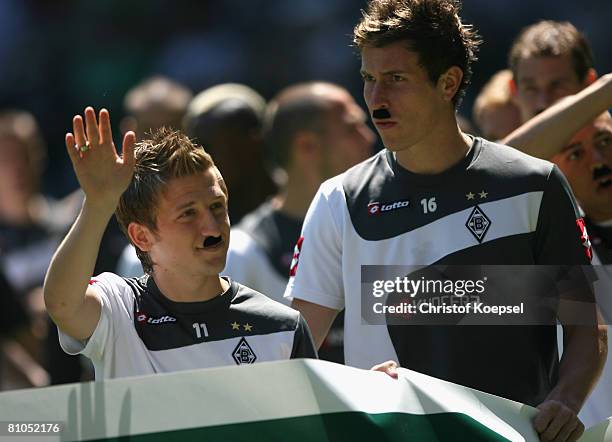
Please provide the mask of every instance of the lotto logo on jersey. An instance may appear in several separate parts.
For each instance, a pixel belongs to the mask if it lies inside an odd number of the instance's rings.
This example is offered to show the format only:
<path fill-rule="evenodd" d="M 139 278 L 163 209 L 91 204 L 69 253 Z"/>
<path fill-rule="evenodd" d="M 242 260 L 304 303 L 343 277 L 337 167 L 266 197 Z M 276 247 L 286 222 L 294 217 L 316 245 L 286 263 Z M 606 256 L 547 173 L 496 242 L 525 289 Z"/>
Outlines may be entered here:
<path fill-rule="evenodd" d="M 171 316 L 167 316 L 167 315 L 157 318 L 150 317 L 144 313 L 137 313 L 136 319 L 139 323 L 144 324 L 144 323 L 151 324 L 161 324 L 171 322 L 175 322 L 178 320 L 177 319 Z"/>
<path fill-rule="evenodd" d="M 580 238 L 582 245 L 585 249 L 585 253 L 589 261 L 591 261 L 593 256 L 592 246 L 590 240 L 589 236 L 587 231 L 585 222 L 583 218 L 576 219 L 576 223 L 580 233 Z"/>
<path fill-rule="evenodd" d="M 372 216 L 379 215 L 383 213 L 393 211 L 399 209 L 405 208 L 409 206 L 409 200 L 399 200 L 394 202 L 386 203 L 372 202 L 368 204 L 368 214 Z"/>
<path fill-rule="evenodd" d="M 293 257 L 291 262 L 289 275 L 290 277 L 294 277 L 297 271 L 297 269 L 299 262 L 299 258 L 304 237 L 300 237 L 295 245 Z"/>

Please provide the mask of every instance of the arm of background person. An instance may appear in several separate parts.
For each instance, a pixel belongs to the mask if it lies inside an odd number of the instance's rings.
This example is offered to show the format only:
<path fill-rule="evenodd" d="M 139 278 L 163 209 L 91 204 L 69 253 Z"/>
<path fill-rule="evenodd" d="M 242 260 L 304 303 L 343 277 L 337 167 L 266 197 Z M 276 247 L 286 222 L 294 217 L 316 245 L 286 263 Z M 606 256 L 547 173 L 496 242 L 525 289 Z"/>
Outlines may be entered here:
<path fill-rule="evenodd" d="M 577 94 L 566 97 L 531 119 L 503 139 L 502 143 L 511 146 L 528 154 L 543 159 L 549 159 L 563 148 L 579 130 L 607 109 L 612 106 L 612 73 L 608 73 Z"/>

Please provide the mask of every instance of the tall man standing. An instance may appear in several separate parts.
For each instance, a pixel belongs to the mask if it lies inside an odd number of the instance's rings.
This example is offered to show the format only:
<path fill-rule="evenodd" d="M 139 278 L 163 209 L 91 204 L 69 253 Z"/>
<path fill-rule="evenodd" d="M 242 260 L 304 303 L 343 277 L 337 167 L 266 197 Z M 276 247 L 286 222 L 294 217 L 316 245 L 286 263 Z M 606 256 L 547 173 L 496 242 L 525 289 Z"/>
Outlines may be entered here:
<path fill-rule="evenodd" d="M 487 327 L 372 327 L 361 322 L 361 265 L 502 264 L 588 264 L 590 251 L 583 246 L 587 239 L 571 193 L 559 170 L 550 163 L 534 159 L 508 147 L 465 135 L 458 129 L 455 109 L 469 80 L 479 41 L 472 28 L 461 23 L 457 3 L 449 0 L 373 0 L 354 32 L 354 42 L 361 51 L 365 101 L 386 149 L 351 170 L 324 183 L 315 197 L 305 219 L 297 260 L 286 293 L 307 319 L 316 343 L 320 343 L 337 311 L 345 307 L 345 357 L 348 365 L 366 368 L 388 359 L 398 360 L 404 367 L 540 407 L 534 426 L 544 439 L 575 440 L 584 430 L 576 415 L 600 371 L 606 354 L 597 341 L 606 332 L 594 326 L 564 326 L 566 350 L 559 364 L 556 346 L 555 326 Z M 393 208 L 382 213 L 373 209 L 377 204 Z"/>

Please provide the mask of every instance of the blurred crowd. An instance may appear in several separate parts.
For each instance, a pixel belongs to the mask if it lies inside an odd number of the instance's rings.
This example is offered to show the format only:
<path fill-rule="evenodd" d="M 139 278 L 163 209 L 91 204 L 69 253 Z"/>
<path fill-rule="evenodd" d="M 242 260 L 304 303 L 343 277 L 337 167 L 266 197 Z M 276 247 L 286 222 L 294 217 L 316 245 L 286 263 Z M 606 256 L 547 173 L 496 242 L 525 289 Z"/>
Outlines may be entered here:
<path fill-rule="evenodd" d="M 359 63 L 348 37 L 360 11 L 353 1 L 248 1 L 200 2 L 197 6 L 159 0 L 125 2 L 4 0 L 0 1 L 0 280 L 0 390 L 93 379 L 87 360 L 65 355 L 59 348 L 57 334 L 45 312 L 40 289 L 51 257 L 80 209 L 82 198 L 63 147 L 63 135 L 70 127 L 70 116 L 89 104 L 108 107 L 121 134 L 133 129 L 139 138 L 152 129 L 164 126 L 182 130 L 211 153 L 230 190 L 230 217 L 233 228 L 226 272 L 247 285 L 281 300 L 294 245 L 309 204 L 321 182 L 351 167 L 381 148 L 362 108 Z M 598 253 L 602 263 L 612 262 L 609 250 L 611 214 L 612 125 L 610 119 L 612 56 L 605 17 L 612 14 L 610 2 L 584 2 L 579 5 L 530 1 L 529 6 L 507 1 L 465 1 L 464 16 L 478 28 L 485 41 L 469 92 L 460 110 L 465 131 L 511 145 L 533 155 L 555 161 L 565 173 L 583 209 L 593 225 Z M 143 267 L 115 221 L 107 229 L 94 274 L 109 270 L 125 276 L 141 275 Z M 564 39 L 574 31 L 572 25 L 541 21 L 530 32 L 548 35 L 560 52 L 536 52 L 542 48 L 512 43 L 530 41 L 529 32 L 518 33 L 541 18 L 570 21 L 587 36 L 584 66 L 576 70 L 576 54 L 565 51 Z M 342 321 L 339 317 L 322 348 L 322 357 L 342 363 Z M 560 63 L 552 67 L 528 65 L 531 59 L 547 58 Z M 556 78 L 565 68 L 569 78 Z"/>

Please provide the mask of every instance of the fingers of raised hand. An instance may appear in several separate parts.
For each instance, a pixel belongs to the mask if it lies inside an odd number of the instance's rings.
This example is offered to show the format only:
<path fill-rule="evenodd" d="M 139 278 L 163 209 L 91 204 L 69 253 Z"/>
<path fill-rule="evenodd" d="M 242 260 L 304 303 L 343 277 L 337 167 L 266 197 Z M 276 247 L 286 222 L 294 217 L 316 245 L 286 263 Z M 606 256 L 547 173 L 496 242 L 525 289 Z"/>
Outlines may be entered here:
<path fill-rule="evenodd" d="M 73 119 L 73 130 L 75 141 L 77 146 L 82 146 L 86 145 L 87 141 L 87 136 L 86 138 L 83 120 L 80 115 L 76 115 Z"/>
<path fill-rule="evenodd" d="M 122 144 L 122 159 L 124 164 L 132 166 L 135 162 L 134 151 L 135 147 L 136 139 L 135 133 L 129 130 L 124 136 Z"/>
<path fill-rule="evenodd" d="M 89 106 L 85 110 L 85 125 L 87 138 L 90 144 L 94 147 L 98 145 L 100 141 L 100 134 L 95 112 L 93 108 Z"/>
<path fill-rule="evenodd" d="M 99 129 L 100 141 L 99 139 L 100 144 L 112 143 L 113 142 L 111 125 L 110 120 L 109 112 L 104 108 L 100 110 L 99 117 Z"/>
<path fill-rule="evenodd" d="M 65 142 L 68 153 L 72 161 L 75 161 L 76 158 L 78 158 L 78 152 L 76 147 L 76 143 L 74 135 L 71 133 L 67 133 L 65 137 Z"/>
<path fill-rule="evenodd" d="M 73 119 L 73 130 L 75 143 L 77 147 L 76 151 L 80 151 L 80 157 L 83 158 L 85 152 L 103 145 L 111 146 L 114 150 L 111 126 L 109 112 L 105 109 L 101 109 L 99 115 L 99 120 L 96 119 L 96 115 L 94 109 L 89 105 L 84 112 L 84 116 L 76 115 Z"/>

